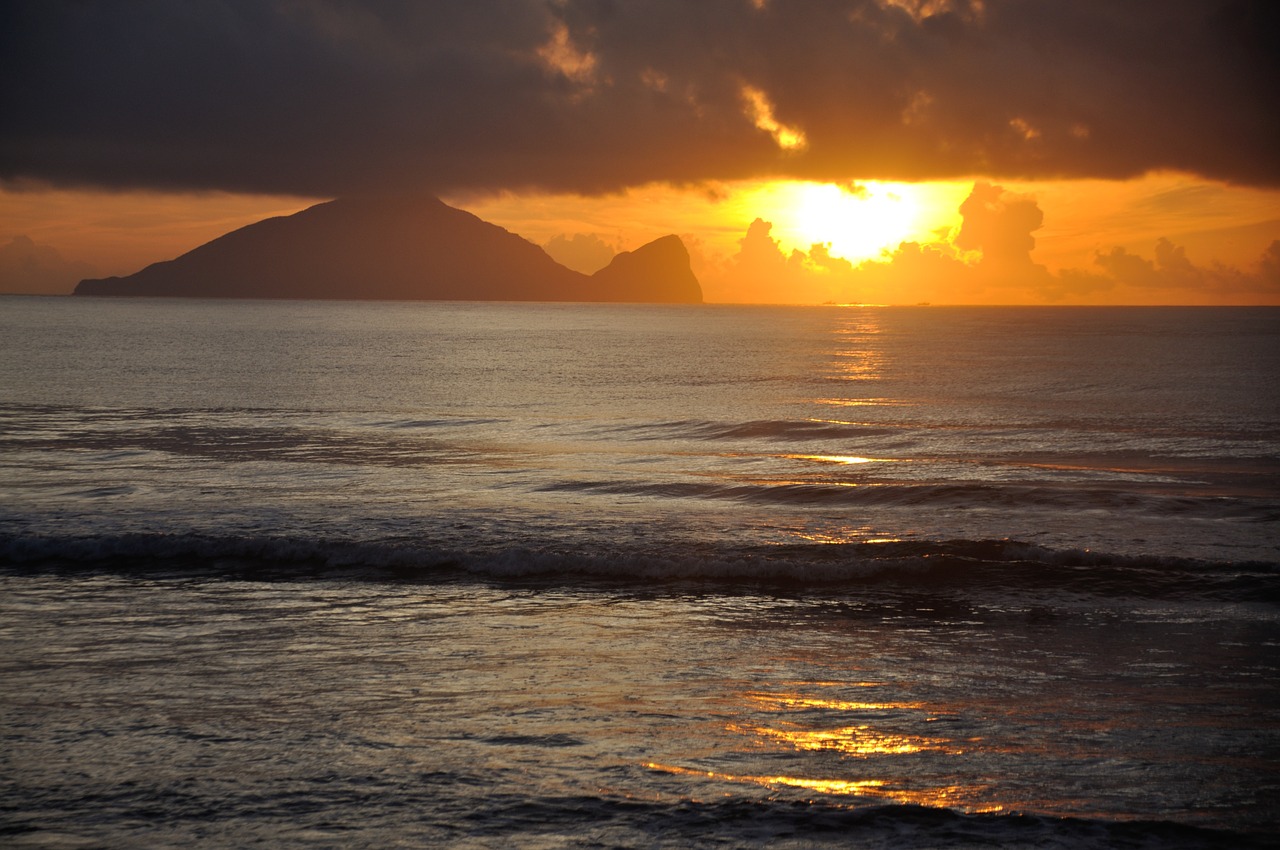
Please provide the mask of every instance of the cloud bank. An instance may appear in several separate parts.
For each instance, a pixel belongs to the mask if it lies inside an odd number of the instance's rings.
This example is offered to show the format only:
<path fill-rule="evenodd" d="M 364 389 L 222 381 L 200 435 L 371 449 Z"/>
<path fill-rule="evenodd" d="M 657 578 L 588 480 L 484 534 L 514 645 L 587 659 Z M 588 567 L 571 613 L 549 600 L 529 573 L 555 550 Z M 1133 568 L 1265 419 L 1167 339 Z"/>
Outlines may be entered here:
<path fill-rule="evenodd" d="M 64 258 L 60 252 L 51 246 L 36 243 L 26 235 L 17 235 L 7 243 L 0 245 L 0 292 L 32 294 L 68 294 L 81 279 L 96 274 L 96 269 L 91 264 Z"/>
<path fill-rule="evenodd" d="M 1278 59 L 1269 42 L 1280 20 L 1280 5 L 1266 0 L 1079 0 L 1052 3 L 994 0 L 497 0 L 461 3 L 208 0 L 83 3 L 70 0 L 11 0 L 0 8 L 0 180 L 82 186 L 205 189 L 322 196 L 412 188 L 448 191 L 520 189 L 598 193 L 654 181 L 685 183 L 776 175 L 823 180 L 878 179 L 1125 177 L 1167 168 L 1240 184 L 1280 186 L 1280 113 L 1272 107 Z"/>
<path fill-rule="evenodd" d="M 592 274 L 607 265 L 619 251 L 615 245 L 602 239 L 597 233 L 578 233 L 571 236 L 560 234 L 555 236 L 542 246 L 547 253 L 560 264 L 585 274 Z"/>
<path fill-rule="evenodd" d="M 757 217 L 740 242 L 740 251 L 721 266 L 703 274 L 709 300 L 755 302 L 916 304 L 921 303 L 1134 303 L 1236 304 L 1275 303 L 1280 296 L 1280 240 L 1274 240 L 1251 268 L 1239 269 L 1219 264 L 1197 265 L 1187 257 L 1185 249 L 1166 238 L 1156 239 L 1151 259 L 1120 245 L 1096 252 L 1090 267 L 1051 271 L 1033 260 L 1034 235 L 1045 219 L 1035 199 L 986 182 L 977 182 L 959 209 L 963 222 L 956 231 L 930 243 L 904 242 L 878 260 L 857 264 L 830 255 L 828 245 L 818 244 L 786 254 L 771 234 L 772 224 Z"/>

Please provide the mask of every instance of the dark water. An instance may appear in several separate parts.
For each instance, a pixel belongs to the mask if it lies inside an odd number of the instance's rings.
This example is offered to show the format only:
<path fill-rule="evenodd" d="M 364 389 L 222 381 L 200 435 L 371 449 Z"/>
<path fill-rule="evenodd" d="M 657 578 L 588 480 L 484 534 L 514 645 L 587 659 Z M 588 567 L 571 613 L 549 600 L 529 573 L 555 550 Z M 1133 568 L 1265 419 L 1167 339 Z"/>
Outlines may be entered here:
<path fill-rule="evenodd" d="M 12 299 L 0 300 L 0 837 L 5 846 L 519 846 L 1200 847 L 1275 846 L 1280 754 L 1280 311 L 1235 309 L 850 309 Z"/>

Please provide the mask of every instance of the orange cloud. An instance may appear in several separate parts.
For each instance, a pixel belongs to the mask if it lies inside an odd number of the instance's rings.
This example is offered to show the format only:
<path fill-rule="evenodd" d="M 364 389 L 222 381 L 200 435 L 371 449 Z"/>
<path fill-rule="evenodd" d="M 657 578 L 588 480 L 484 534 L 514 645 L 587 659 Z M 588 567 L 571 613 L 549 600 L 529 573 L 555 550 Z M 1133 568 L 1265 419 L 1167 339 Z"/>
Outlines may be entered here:
<path fill-rule="evenodd" d="M 0 292 L 32 294 L 69 294 L 80 280 L 95 275 L 98 271 L 90 264 L 64 258 L 60 252 L 51 246 L 38 244 L 26 236 L 20 235 L 13 238 L 8 244 L 0 245 Z"/>
<path fill-rule="evenodd" d="M 1173 299 L 1181 303 L 1280 303 L 1280 240 L 1274 241 L 1251 269 L 1232 268 L 1216 262 L 1205 266 L 1197 266 L 1188 259 L 1184 248 L 1162 237 L 1154 244 L 1153 259 L 1147 259 L 1120 246 L 1096 255 L 1095 262 L 1109 283 L 1117 289 L 1130 292 L 1138 300 L 1147 300 L 1153 292 L 1160 298 Z"/>
<path fill-rule="evenodd" d="M 552 27 L 549 40 L 537 50 L 537 54 L 546 64 L 549 69 L 580 85 L 590 87 L 594 82 L 598 61 L 591 53 L 582 51 L 576 46 L 563 22 L 555 22 Z"/>
<path fill-rule="evenodd" d="M 960 207 L 962 222 L 955 234 L 930 243 L 904 242 L 880 260 L 856 264 L 832 256 L 823 244 L 785 254 L 770 234 L 771 224 L 758 218 L 748 229 L 738 252 L 721 271 L 705 280 L 709 300 L 811 303 L 983 303 L 1280 304 L 1280 240 L 1275 240 L 1251 268 L 1241 269 L 1214 263 L 1199 267 L 1188 258 L 1184 248 L 1163 237 L 1155 242 L 1152 260 L 1119 245 L 1097 253 L 1090 268 L 1069 267 L 1053 272 L 1033 260 L 1036 233 L 1043 225 L 1044 215 L 1034 197 L 1012 193 L 997 185 L 978 181 Z"/>
<path fill-rule="evenodd" d="M 751 86 L 743 86 L 741 92 L 747 107 L 748 114 L 757 128 L 771 135 L 780 149 L 789 152 L 803 150 L 807 145 L 807 138 L 802 130 L 781 124 L 774 116 L 774 107 L 762 90 Z"/>
<path fill-rule="evenodd" d="M 564 234 L 557 235 L 543 245 L 544 250 L 560 264 L 585 274 L 592 274 L 607 265 L 619 251 L 616 246 L 602 239 L 595 233 L 577 233 L 571 236 Z"/>

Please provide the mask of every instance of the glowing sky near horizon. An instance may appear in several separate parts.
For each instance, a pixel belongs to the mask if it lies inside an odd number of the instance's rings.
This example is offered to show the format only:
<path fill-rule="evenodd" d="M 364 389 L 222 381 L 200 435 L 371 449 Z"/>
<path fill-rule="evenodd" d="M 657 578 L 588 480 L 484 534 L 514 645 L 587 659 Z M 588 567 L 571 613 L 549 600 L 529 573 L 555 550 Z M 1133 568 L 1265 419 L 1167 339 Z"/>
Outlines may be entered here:
<path fill-rule="evenodd" d="M 0 9 L 0 109 L 0 291 L 31 291 L 30 269 L 44 269 L 51 292 L 90 266 L 97 275 L 125 274 L 189 250 L 234 228 L 344 194 L 424 189 L 543 245 L 626 251 L 672 231 L 686 240 L 709 301 L 939 301 L 959 303 L 1280 303 L 1280 122 L 1269 100 L 1277 58 L 1264 34 L 1274 30 L 1280 5 L 1256 0 L 1171 0 L 1157 4 L 1030 4 L 1009 0 L 736 0 L 617 2 L 510 0 L 461 4 L 230 2 L 79 4 L 63 0 L 16 0 Z"/>

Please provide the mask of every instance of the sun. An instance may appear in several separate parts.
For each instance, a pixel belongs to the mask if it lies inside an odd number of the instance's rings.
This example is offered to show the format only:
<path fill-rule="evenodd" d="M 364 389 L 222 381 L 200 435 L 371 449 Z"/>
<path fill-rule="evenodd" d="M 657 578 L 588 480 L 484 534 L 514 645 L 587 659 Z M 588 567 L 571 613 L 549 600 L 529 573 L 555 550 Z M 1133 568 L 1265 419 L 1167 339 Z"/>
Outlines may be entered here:
<path fill-rule="evenodd" d="M 801 236 L 810 243 L 828 243 L 832 254 L 853 260 L 874 257 L 884 248 L 895 246 L 913 230 L 920 211 L 915 199 L 903 194 L 860 186 L 856 194 L 831 184 L 804 184 L 799 189 L 794 223 Z"/>
<path fill-rule="evenodd" d="M 906 241 L 932 241 L 938 239 L 937 233 L 949 227 L 958 205 L 953 195 L 965 189 L 944 184 L 925 184 L 870 182 L 842 186 L 831 183 L 781 181 L 761 186 L 748 204 L 760 210 L 759 214 L 774 225 L 771 235 L 787 249 L 807 251 L 816 243 L 826 244 L 831 255 L 856 263 L 880 258 Z"/>

